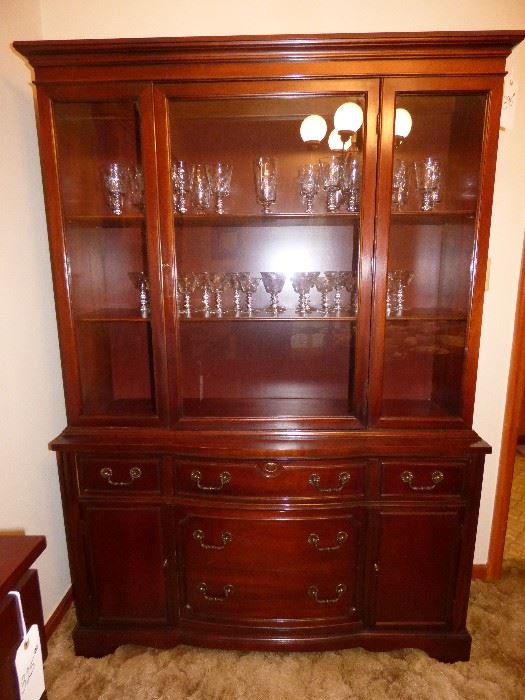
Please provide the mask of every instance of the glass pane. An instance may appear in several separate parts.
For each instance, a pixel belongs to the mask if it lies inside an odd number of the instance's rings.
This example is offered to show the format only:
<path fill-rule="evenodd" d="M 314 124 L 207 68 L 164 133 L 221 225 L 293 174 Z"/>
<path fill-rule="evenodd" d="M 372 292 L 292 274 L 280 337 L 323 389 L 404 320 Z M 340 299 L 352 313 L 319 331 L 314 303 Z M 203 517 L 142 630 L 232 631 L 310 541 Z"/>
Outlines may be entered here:
<path fill-rule="evenodd" d="M 55 127 L 60 168 L 59 177 L 63 210 L 70 303 L 77 343 L 83 413 L 89 415 L 136 415 L 151 414 L 155 411 L 149 307 L 148 267 L 144 213 L 144 197 L 139 134 L 140 119 L 137 105 L 132 101 L 57 103 L 55 107 Z"/>
<path fill-rule="evenodd" d="M 435 94 L 431 95 L 399 95 L 395 108 L 408 111 L 413 125 L 407 136 L 396 138 L 392 179 L 392 213 L 388 254 L 383 406 L 383 416 L 460 416 L 462 409 L 462 379 L 466 345 L 471 291 L 471 267 L 474 251 L 485 111 L 485 95 Z"/>
<path fill-rule="evenodd" d="M 299 130 L 304 119 L 311 114 L 321 115 L 330 126 L 336 109 L 347 100 L 359 105 L 358 114 L 366 108 L 363 94 L 345 96 L 184 101 L 170 100 L 170 115 L 173 203 L 174 207 L 183 411 L 186 416 L 221 416 L 261 417 L 348 416 L 354 413 L 354 380 L 356 357 L 357 283 L 359 266 L 362 127 L 353 135 L 342 134 L 349 148 L 343 156 L 341 139 L 335 152 L 330 150 L 327 134 L 316 149 L 302 141 Z M 320 168 L 320 160 L 332 158 L 331 171 Z"/>

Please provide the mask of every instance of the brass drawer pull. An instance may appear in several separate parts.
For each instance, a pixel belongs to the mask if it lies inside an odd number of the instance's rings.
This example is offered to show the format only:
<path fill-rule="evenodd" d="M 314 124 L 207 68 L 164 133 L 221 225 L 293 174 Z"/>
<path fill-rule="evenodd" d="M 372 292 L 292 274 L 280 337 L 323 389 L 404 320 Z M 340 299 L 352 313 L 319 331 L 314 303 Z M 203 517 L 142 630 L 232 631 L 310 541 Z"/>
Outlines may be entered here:
<path fill-rule="evenodd" d="M 108 467 L 105 467 L 100 470 L 100 474 L 110 485 L 118 487 L 123 487 L 131 485 L 135 480 L 139 479 L 142 475 L 142 470 L 138 467 L 134 467 L 130 468 L 129 472 L 130 480 L 117 482 L 112 480 L 112 469 Z"/>
<path fill-rule="evenodd" d="M 318 604 L 333 604 L 338 602 L 345 593 L 347 588 L 346 585 L 341 583 L 336 586 L 336 597 L 334 598 L 323 599 L 319 598 L 319 590 L 317 586 L 310 586 L 307 591 L 308 595 L 315 600 Z"/>
<path fill-rule="evenodd" d="M 201 547 L 205 549 L 212 550 L 219 550 L 224 549 L 227 545 L 231 543 L 232 539 L 231 533 L 227 532 L 222 532 L 220 538 L 223 544 L 219 545 L 207 544 L 204 541 L 204 534 L 202 530 L 198 529 L 193 532 L 193 538 L 198 541 Z"/>
<path fill-rule="evenodd" d="M 216 486 L 203 486 L 200 482 L 202 474 L 199 470 L 195 470 L 191 472 L 190 478 L 196 483 L 197 488 L 204 491 L 219 491 L 227 484 L 231 481 L 231 474 L 228 472 L 221 472 L 219 476 L 220 485 Z"/>
<path fill-rule="evenodd" d="M 320 477 L 317 473 L 311 474 L 308 480 L 310 485 L 317 489 L 320 493 L 331 493 L 340 492 L 343 488 L 350 480 L 350 474 L 347 472 L 341 472 L 338 477 L 339 486 L 332 488 L 320 488 Z"/>
<path fill-rule="evenodd" d="M 314 547 L 319 551 L 335 551 L 341 548 L 341 546 L 348 538 L 348 534 L 343 531 L 339 531 L 336 536 L 336 540 L 337 544 L 333 546 L 327 546 L 321 547 L 319 546 L 320 538 L 319 534 L 313 533 L 309 534 L 308 539 L 308 543 Z"/>
<path fill-rule="evenodd" d="M 401 473 L 401 478 L 402 482 L 408 485 L 412 490 L 419 491 L 427 491 L 435 489 L 436 485 L 440 483 L 444 480 L 444 475 L 442 471 L 438 470 L 433 471 L 431 476 L 432 484 L 425 486 L 417 486 L 413 485 L 414 475 L 411 471 L 407 470 Z"/>
<path fill-rule="evenodd" d="M 234 589 L 233 585 L 227 583 L 223 588 L 224 596 L 215 596 L 207 594 L 208 588 L 206 582 L 202 582 L 198 584 L 197 589 L 202 595 L 206 600 L 216 602 L 223 602 L 233 593 Z"/>

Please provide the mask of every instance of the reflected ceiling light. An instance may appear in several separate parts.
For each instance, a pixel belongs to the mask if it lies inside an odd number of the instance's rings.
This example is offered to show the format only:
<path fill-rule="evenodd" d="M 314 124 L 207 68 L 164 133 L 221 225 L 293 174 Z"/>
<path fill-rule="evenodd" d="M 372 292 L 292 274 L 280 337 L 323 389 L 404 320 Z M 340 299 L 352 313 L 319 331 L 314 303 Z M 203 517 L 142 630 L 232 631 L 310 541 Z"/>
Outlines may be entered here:
<path fill-rule="evenodd" d="M 394 129 L 395 143 L 396 147 L 400 145 L 409 134 L 412 128 L 412 118 L 409 112 L 403 108 L 396 108 L 395 113 Z"/>
<path fill-rule="evenodd" d="M 338 107 L 334 115 L 334 127 L 343 142 L 351 141 L 353 137 L 362 126 L 364 117 L 362 108 L 356 102 L 346 102 Z"/>
<path fill-rule="evenodd" d="M 327 125 L 325 120 L 321 115 L 313 114 L 306 117 L 302 122 L 300 126 L 300 134 L 303 141 L 310 146 L 314 148 L 318 147 L 320 143 L 326 134 L 327 130 Z"/>

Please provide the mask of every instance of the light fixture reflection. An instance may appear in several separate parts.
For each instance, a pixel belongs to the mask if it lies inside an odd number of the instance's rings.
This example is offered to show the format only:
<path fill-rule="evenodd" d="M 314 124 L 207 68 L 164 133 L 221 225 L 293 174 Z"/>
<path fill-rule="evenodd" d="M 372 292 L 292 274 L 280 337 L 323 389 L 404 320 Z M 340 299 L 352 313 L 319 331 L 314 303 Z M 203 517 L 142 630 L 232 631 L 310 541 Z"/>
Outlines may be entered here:
<path fill-rule="evenodd" d="M 406 137 L 410 134 L 412 127 L 412 118 L 408 110 L 401 108 L 396 108 L 395 112 L 394 129 L 395 143 L 396 147 L 400 146 Z"/>
<path fill-rule="evenodd" d="M 300 126 L 300 134 L 303 141 L 312 147 L 317 147 L 326 135 L 327 129 L 327 125 L 325 120 L 321 115 L 313 114 L 306 117 L 303 120 Z"/>
<path fill-rule="evenodd" d="M 339 133 L 336 129 L 333 129 L 328 138 L 328 145 L 331 151 L 342 152 L 344 147 L 345 152 L 350 148 L 351 144 L 351 140 L 346 141 L 344 144 Z"/>

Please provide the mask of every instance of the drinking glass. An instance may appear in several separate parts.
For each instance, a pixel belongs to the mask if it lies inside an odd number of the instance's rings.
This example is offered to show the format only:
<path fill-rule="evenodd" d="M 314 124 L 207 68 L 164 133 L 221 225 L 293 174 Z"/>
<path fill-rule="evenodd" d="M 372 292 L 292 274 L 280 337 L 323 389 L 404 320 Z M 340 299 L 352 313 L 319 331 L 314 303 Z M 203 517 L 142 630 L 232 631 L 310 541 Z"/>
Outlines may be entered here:
<path fill-rule="evenodd" d="M 230 191 L 233 165 L 222 162 L 218 162 L 214 165 L 206 165 L 206 170 L 211 190 L 216 199 L 215 210 L 217 213 L 222 215 L 224 212 L 224 199 L 230 195 Z"/>
<path fill-rule="evenodd" d="M 428 157 L 424 159 L 416 161 L 414 164 L 416 179 L 416 185 L 421 194 L 421 202 L 420 209 L 427 212 L 432 210 L 440 192 L 440 173 L 441 169 L 439 160 L 432 157 Z"/>
<path fill-rule="evenodd" d="M 310 303 L 309 293 L 320 273 L 318 272 L 295 272 L 291 278 L 293 289 L 299 296 L 296 312 L 303 315 L 316 310 Z"/>
<path fill-rule="evenodd" d="M 144 271 L 140 272 L 135 272 L 129 273 L 129 277 L 134 286 L 139 292 L 139 309 L 142 318 L 148 318 L 150 314 L 149 282 Z"/>
<path fill-rule="evenodd" d="M 414 277 L 414 272 L 407 270 L 395 270 L 387 273 L 387 301 L 386 310 L 387 316 L 400 315 L 407 310 L 405 298 L 405 290 L 412 281 Z"/>
<path fill-rule="evenodd" d="M 109 207 L 113 214 L 120 215 L 123 213 L 124 196 L 128 191 L 129 187 L 129 171 L 127 167 L 117 162 L 111 162 L 103 169 L 102 176 L 107 195 L 107 199 Z"/>
<path fill-rule="evenodd" d="M 196 274 L 196 279 L 197 285 L 201 290 L 202 308 L 199 310 L 206 315 L 209 315 L 210 311 L 210 301 L 211 281 L 209 272 L 200 272 Z"/>
<path fill-rule="evenodd" d="M 347 200 L 346 210 L 350 213 L 354 213 L 359 211 L 361 180 L 361 164 L 359 159 L 355 157 L 350 157 L 345 160 L 341 170 L 341 189 Z"/>
<path fill-rule="evenodd" d="M 332 285 L 335 293 L 334 296 L 334 303 L 330 310 L 339 313 L 342 311 L 342 292 L 345 287 L 345 277 L 348 272 L 342 271 L 325 271 L 325 275 Z"/>
<path fill-rule="evenodd" d="M 211 273 L 209 278 L 210 280 L 210 288 L 215 298 L 215 303 L 213 311 L 217 316 L 221 316 L 223 312 L 222 299 L 222 294 L 225 288 L 227 281 L 227 275 L 220 273 Z"/>
<path fill-rule="evenodd" d="M 211 190 L 205 165 L 200 163 L 199 163 L 194 166 L 191 187 L 191 200 L 197 214 L 204 214 L 209 209 L 211 202 Z"/>
<path fill-rule="evenodd" d="M 344 278 L 344 284 L 345 288 L 349 295 L 349 304 L 348 309 L 351 314 L 357 313 L 358 305 L 357 278 L 355 274 L 351 271 L 346 271 Z"/>
<path fill-rule="evenodd" d="M 333 291 L 333 284 L 326 276 L 322 275 L 315 280 L 315 286 L 317 290 L 321 295 L 321 305 L 318 313 L 328 314 L 329 310 L 328 296 L 329 292 Z"/>
<path fill-rule="evenodd" d="M 237 314 L 241 312 L 241 278 L 244 276 L 249 276 L 249 273 L 245 272 L 232 272 L 227 274 L 227 280 L 233 291 L 233 311 Z"/>
<path fill-rule="evenodd" d="M 279 305 L 278 298 L 278 294 L 282 291 L 286 277 L 283 273 L 277 272 L 260 272 L 265 290 L 270 296 L 270 304 L 265 310 L 265 311 L 277 314 L 286 310 L 285 307 Z"/>
<path fill-rule="evenodd" d="M 191 296 L 195 290 L 197 285 L 197 280 L 194 274 L 191 273 L 186 275 L 181 275 L 177 277 L 177 293 L 183 300 L 183 311 L 188 317 L 191 313 Z"/>
<path fill-rule="evenodd" d="M 254 310 L 252 304 L 253 294 L 257 291 L 261 278 L 253 276 L 249 274 L 242 274 L 240 278 L 240 284 L 242 292 L 245 294 L 246 312 L 250 316 Z"/>
<path fill-rule="evenodd" d="M 257 201 L 263 206 L 263 213 L 267 214 L 271 214 L 271 206 L 276 202 L 277 178 L 277 162 L 275 158 L 263 156 L 257 159 L 255 163 L 255 181 Z"/>
<path fill-rule="evenodd" d="M 142 167 L 138 165 L 129 168 L 129 194 L 132 205 L 139 209 L 142 209 L 144 204 L 144 179 Z"/>
<path fill-rule="evenodd" d="M 342 166 L 340 156 L 333 155 L 325 158 L 321 158 L 319 162 L 321 183 L 323 188 L 327 193 L 327 211 L 331 213 L 336 212 L 338 207 L 337 194 L 340 187 L 342 174 Z"/>
<path fill-rule="evenodd" d="M 173 204 L 174 208 L 178 213 L 185 214 L 188 210 L 188 203 L 187 199 L 191 187 L 193 171 L 193 166 L 185 160 L 177 160 L 172 163 L 171 173 L 173 197 Z"/>
<path fill-rule="evenodd" d="M 304 200 L 305 204 L 305 212 L 309 214 L 313 213 L 313 203 L 315 195 L 319 192 L 319 168 L 317 165 L 309 163 L 299 167 L 298 180 L 300 188 L 300 193 Z"/>
<path fill-rule="evenodd" d="M 392 208 L 395 210 L 400 210 L 402 206 L 406 204 L 408 197 L 408 181 L 409 171 L 408 164 L 405 160 L 395 159 L 393 168 L 392 191 Z"/>

